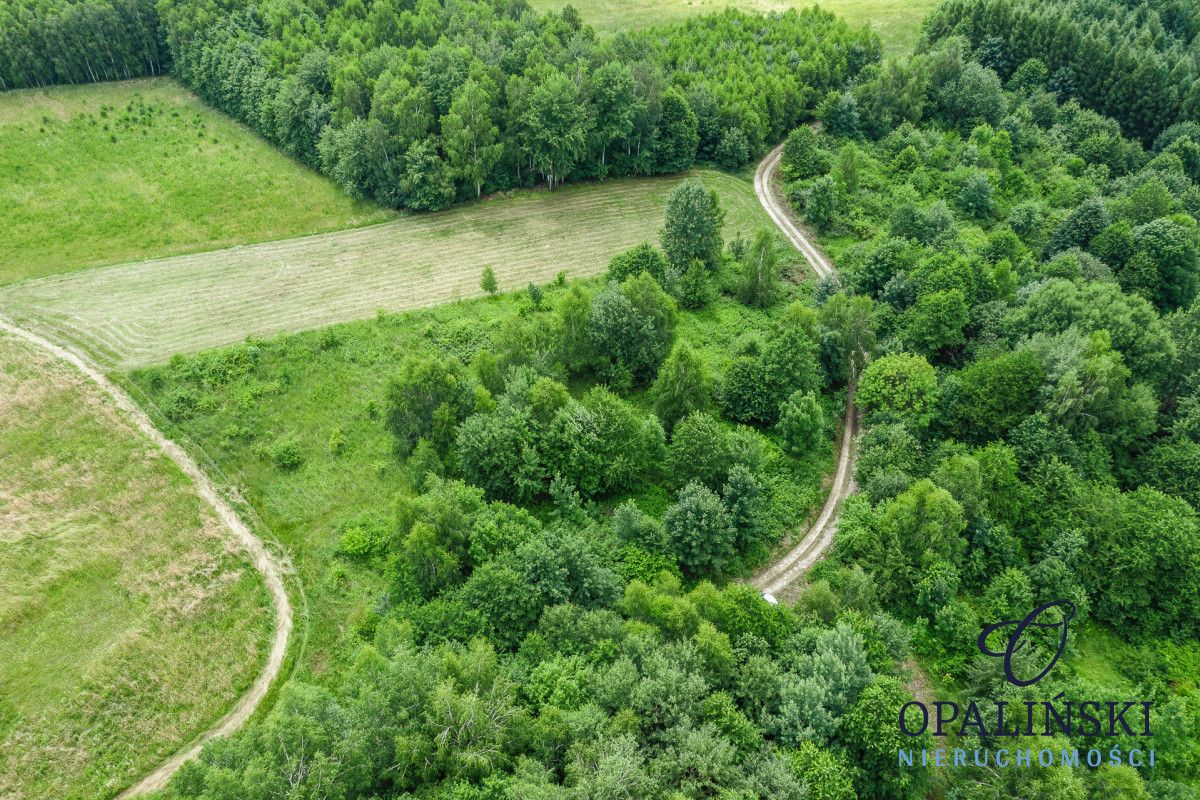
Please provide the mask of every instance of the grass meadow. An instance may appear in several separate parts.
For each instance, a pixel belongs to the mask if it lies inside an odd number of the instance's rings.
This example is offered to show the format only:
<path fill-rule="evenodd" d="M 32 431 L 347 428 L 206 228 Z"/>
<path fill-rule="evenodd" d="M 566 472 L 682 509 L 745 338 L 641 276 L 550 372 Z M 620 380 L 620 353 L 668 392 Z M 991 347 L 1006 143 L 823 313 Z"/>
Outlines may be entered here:
<path fill-rule="evenodd" d="M 815 5 L 811 0 L 531 0 L 531 5 L 539 11 L 558 10 L 569 4 L 579 11 L 583 20 L 601 33 L 615 33 L 677 22 L 730 7 L 755 12 L 785 11 L 791 8 L 801 9 Z M 886 53 L 897 55 L 912 52 L 919 38 L 922 19 L 938 4 L 939 0 L 825 0 L 817 5 L 844 18 L 854 26 L 869 26 L 881 37 Z"/>
<path fill-rule="evenodd" d="M 230 544 L 215 516 L 175 465 L 148 442 L 88 380 L 46 353 L 11 336 L 0 333 L 0 532 L 0 796 L 9 800 L 47 798 L 94 800 L 114 795 L 220 718 L 253 681 L 266 655 L 272 622 L 269 600 L 256 571 Z"/>
<path fill-rule="evenodd" d="M 168 364 L 134 371 L 129 380 L 133 393 L 169 434 L 211 463 L 281 542 L 304 587 L 308 610 L 307 638 L 293 675 L 319 679 L 336 673 L 359 625 L 368 626 L 380 594 L 387 588 L 382 575 L 357 562 L 337 557 L 337 544 L 344 529 L 365 523 L 391 529 L 394 497 L 415 493 L 405 461 L 396 455 L 393 436 L 385 423 L 387 382 L 409 354 L 432 354 L 469 360 L 476 350 L 487 346 L 504 318 L 535 313 L 526 291 L 379 317 L 178 358 Z M 700 312 L 681 312 L 678 332 L 718 373 L 741 339 L 764 330 L 781 306 L 766 313 L 722 297 Z M 822 479 L 830 471 L 834 458 L 832 432 L 827 448 L 804 460 L 787 458 L 775 478 L 786 524 L 796 524 L 820 503 Z M 635 499 L 649 511 L 660 513 L 670 499 L 663 488 L 653 485 Z M 282 441 L 293 442 L 302 462 L 294 469 L 281 468 L 271 456 Z M 551 310 L 565 289 L 547 286 L 542 307 Z M 841 399 L 830 397 L 829 413 L 836 419 Z M 574 382 L 571 391 L 586 391 L 587 382 Z M 634 394 L 632 400 L 650 407 L 644 395 Z"/>
<path fill-rule="evenodd" d="M 165 362 L 170 356 L 286 332 L 304 330 L 388 312 L 431 306 L 482 294 L 479 283 L 482 269 L 491 265 L 503 291 L 551 281 L 561 270 L 574 277 L 601 273 L 614 253 L 645 240 L 657 240 L 668 193 L 682 178 L 675 176 L 568 185 L 556 191 L 526 190 L 432 214 L 409 216 L 381 225 L 236 248 L 81 271 L 0 287 L 0 310 L 16 320 L 90 352 L 102 364 L 123 369 Z M 751 177 L 701 169 L 696 174 L 719 193 L 726 215 L 726 237 L 739 231 L 747 235 L 771 222 L 755 198 Z"/>
<path fill-rule="evenodd" d="M 125 82 L 0 92 L 0 218 L 5 221 L 0 243 L 0 283 L 94 266 L 347 228 L 388 219 L 394 215 L 371 204 L 350 200 L 332 182 L 301 165 L 253 133 L 211 108 L 170 79 L 146 79 Z"/>

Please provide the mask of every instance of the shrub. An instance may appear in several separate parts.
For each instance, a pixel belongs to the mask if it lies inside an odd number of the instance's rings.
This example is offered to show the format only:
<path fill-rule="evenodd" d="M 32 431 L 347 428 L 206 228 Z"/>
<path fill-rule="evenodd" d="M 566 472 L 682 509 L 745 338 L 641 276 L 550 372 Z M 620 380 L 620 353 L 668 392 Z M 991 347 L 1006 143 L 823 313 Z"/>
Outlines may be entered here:
<path fill-rule="evenodd" d="M 163 410 L 168 419 L 178 422 L 188 419 L 194 415 L 199 401 L 194 391 L 188 388 L 180 388 L 171 392 L 165 401 Z"/>
<path fill-rule="evenodd" d="M 276 440 L 270 448 L 270 457 L 273 463 L 279 468 L 286 471 L 296 470 L 303 463 L 303 456 L 300 443 L 294 436 L 288 435 Z"/>
<path fill-rule="evenodd" d="M 615 256 L 609 262 L 608 279 L 619 283 L 646 271 L 662 285 L 667 285 L 667 262 L 661 253 L 650 243 L 642 243 Z"/>
<path fill-rule="evenodd" d="M 777 428 L 783 440 L 784 449 L 792 455 L 801 456 L 811 451 L 819 445 L 825 435 L 826 425 L 824 411 L 816 395 L 812 392 L 795 392 L 781 407 Z"/>
<path fill-rule="evenodd" d="M 498 290 L 498 282 L 494 271 L 491 266 L 485 266 L 482 272 L 480 284 L 481 289 L 490 295 L 495 295 Z"/>
<path fill-rule="evenodd" d="M 714 290 L 706 269 L 700 261 L 694 260 L 679 281 L 678 297 L 682 306 L 689 309 L 699 309 L 708 305 L 714 297 Z"/>

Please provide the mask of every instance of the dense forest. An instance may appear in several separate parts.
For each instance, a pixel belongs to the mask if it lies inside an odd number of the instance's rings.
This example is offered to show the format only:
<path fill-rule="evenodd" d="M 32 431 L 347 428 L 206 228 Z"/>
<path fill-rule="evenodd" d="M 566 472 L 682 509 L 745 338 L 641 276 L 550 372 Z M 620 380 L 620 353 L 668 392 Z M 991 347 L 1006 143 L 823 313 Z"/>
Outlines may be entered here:
<path fill-rule="evenodd" d="M 816 98 L 849 78 L 879 54 L 878 41 L 828 14 L 812 11 L 766 19 L 730 11 L 672 29 L 599 41 L 572 11 L 538 16 L 522 2 L 343 4 L 331 9 L 262 2 L 220 16 L 207 3 L 164 3 L 161 8 L 177 76 L 215 106 L 246 123 L 300 159 L 323 169 L 354 196 L 369 196 L 389 205 L 420 209 L 440 209 L 455 199 L 545 181 L 551 188 L 567 179 L 682 171 L 699 158 L 739 167 L 806 116 Z"/>
<path fill-rule="evenodd" d="M 4 0 L 0 4 L 0 90 L 58 84 L 117 80 L 167 73 L 170 63 L 161 33 L 155 2 L 150 0 Z"/>
<path fill-rule="evenodd" d="M 857 395 L 868 415 L 856 473 L 862 490 L 842 517 L 834 558 L 813 571 L 838 595 L 853 586 L 838 570 L 865 569 L 883 606 L 914 625 L 914 647 L 962 682 L 970 696 L 1020 695 L 984 672 L 971 634 L 992 619 L 1012 619 L 1050 597 L 1071 599 L 1080 618 L 1100 621 L 1142 648 L 1138 689 L 1164 706 L 1160 734 L 1166 740 L 1198 727 L 1200 707 L 1194 684 L 1180 693 L 1156 671 L 1179 673 L 1178 652 L 1162 639 L 1193 643 L 1200 630 L 1196 609 L 1200 594 L 1200 461 L 1195 416 L 1200 398 L 1195 356 L 1200 272 L 1200 125 L 1184 121 L 1164 130 L 1150 149 L 1122 136 L 1118 124 L 1072 100 L 1057 102 L 1045 69 L 1018 69 L 1006 90 L 994 71 L 968 59 L 969 43 L 953 37 L 907 63 L 869 68 L 852 88 L 822 103 L 823 132 L 803 127 L 788 136 L 782 165 L 795 208 L 826 237 L 842 273 L 820 288 L 817 296 L 849 292 L 874 308 L 876 348 Z M 1194 797 L 1193 789 L 1160 781 L 1195 783 L 1200 773 L 1195 747 L 1163 744 L 1159 769 L 1144 774 L 1155 797 Z M 1003 797 L 1100 797 L 1100 777 L 1062 773 L 1053 790 L 1005 777 Z M 1038 692 L 1085 697 L 1098 690 L 1082 676 L 1056 676 Z M 1118 796 L 1146 797 L 1135 775 Z M 983 797 L 962 785 L 954 796 Z M 996 784 L 981 771 L 972 780 Z"/>
<path fill-rule="evenodd" d="M 1178 121 L 1200 121 L 1200 52 L 1196 45 L 1200 31 L 1200 5 L 1186 0 L 1145 0 L 1136 3 L 1111 0 L 947 0 L 925 20 L 925 35 L 935 42 L 958 34 L 969 38 L 977 59 L 1007 81 L 1020 69 L 1019 79 L 1040 78 L 1044 88 L 1064 100 L 1073 96 L 1084 105 L 1116 120 L 1126 134 L 1148 145 L 1165 129 Z"/>

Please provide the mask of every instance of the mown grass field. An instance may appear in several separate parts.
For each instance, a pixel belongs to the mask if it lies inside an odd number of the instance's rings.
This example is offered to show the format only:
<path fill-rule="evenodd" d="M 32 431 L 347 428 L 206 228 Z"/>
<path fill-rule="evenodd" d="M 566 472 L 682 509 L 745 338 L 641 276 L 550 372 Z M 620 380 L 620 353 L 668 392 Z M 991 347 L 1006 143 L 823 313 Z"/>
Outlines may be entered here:
<path fill-rule="evenodd" d="M 44 798 L 98 799 L 114 795 L 220 718 L 251 683 L 265 658 L 273 617 L 258 574 L 232 545 L 214 515 L 174 464 L 155 449 L 88 380 L 43 351 L 0 333 L 0 528 L 0 796 L 8 800 Z"/>
<path fill-rule="evenodd" d="M 0 310 L 17 320 L 84 349 L 105 365 L 126 368 L 164 362 L 171 356 L 288 331 L 297 331 L 373 316 L 379 309 L 391 312 L 439 304 L 480 295 L 480 273 L 491 265 L 503 290 L 551 281 L 560 270 L 581 277 L 602 272 L 614 253 L 645 240 L 657 240 L 668 194 L 681 178 L 664 177 L 567 186 L 553 192 L 525 191 L 433 214 L 406 217 L 382 225 L 230 249 L 88 270 L 0 287 Z M 726 213 L 726 235 L 740 231 L 750 236 L 756 227 L 771 224 L 755 198 L 750 177 L 705 170 L 698 173 L 705 184 L 717 190 Z"/>
<path fill-rule="evenodd" d="M 539 11 L 558 10 L 569 4 L 579 11 L 583 20 L 601 33 L 614 33 L 666 24 L 732 7 L 754 12 L 786 11 L 791 8 L 801 9 L 815 5 L 811 0 L 531 0 L 531 5 Z M 869 25 L 880 36 L 886 52 L 896 54 L 912 52 L 920 36 L 921 21 L 938 4 L 939 0 L 825 0 L 817 5 L 842 17 L 855 26 Z"/>
<path fill-rule="evenodd" d="M 150 79 L 0 93 L 0 283 L 94 266 L 353 227 L 390 218 L 392 214 L 373 205 L 348 199 L 332 182 L 296 162 L 247 129 L 215 111 L 170 79 Z"/>
<path fill-rule="evenodd" d="M 215 466 L 214 472 L 230 482 L 284 546 L 303 586 L 308 608 L 306 640 L 292 676 L 319 679 L 337 671 L 358 627 L 367 625 L 388 584 L 377 571 L 337 556 L 338 540 L 345 529 L 368 522 L 389 531 L 394 524 L 394 497 L 416 493 L 405 460 L 397 456 L 394 437 L 386 424 L 386 385 L 408 355 L 470 358 L 477 349 L 487 346 L 505 318 L 533 311 L 526 292 L 519 292 L 364 320 L 175 359 L 169 364 L 136 370 L 129 376 L 132 391 L 165 431 Z M 766 313 L 723 297 L 703 311 L 682 313 L 678 332 L 719 374 L 740 340 L 765 330 L 782 305 Z M 821 482 L 835 458 L 831 432 L 829 446 L 805 459 L 790 459 L 780 507 L 789 520 L 800 521 L 821 501 Z M 302 463 L 295 469 L 280 468 L 272 457 L 273 448 L 282 440 L 295 441 Z M 669 499 L 660 487 L 652 487 L 637 501 L 659 512 Z M 546 290 L 543 308 L 552 309 L 565 290 L 553 285 Z M 191 397 L 188 413 L 178 414 L 180 395 Z M 642 392 L 631 399 L 650 409 Z M 585 380 L 572 386 L 578 393 L 588 388 Z M 829 412 L 836 414 L 838 398 L 832 398 Z"/>

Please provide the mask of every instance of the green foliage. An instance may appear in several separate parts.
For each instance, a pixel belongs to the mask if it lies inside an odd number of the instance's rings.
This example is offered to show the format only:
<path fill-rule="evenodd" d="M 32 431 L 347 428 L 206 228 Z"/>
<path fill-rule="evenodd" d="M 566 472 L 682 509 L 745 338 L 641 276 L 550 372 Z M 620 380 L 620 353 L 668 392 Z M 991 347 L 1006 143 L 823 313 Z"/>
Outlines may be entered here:
<path fill-rule="evenodd" d="M 851 92 L 831 92 L 822 102 L 817 110 L 817 116 L 829 133 L 835 136 L 853 138 L 859 135 L 861 128 L 861 122 L 857 99 Z"/>
<path fill-rule="evenodd" d="M 1196 618 L 1191 612 L 1200 590 L 1200 556 L 1197 552 L 1196 518 L 1193 509 L 1184 501 L 1144 487 L 1126 495 L 1107 489 L 1098 488 L 1091 491 L 1080 508 L 1091 546 L 1084 579 L 1090 591 L 1096 594 L 1095 615 L 1121 629 L 1135 628 L 1150 636 L 1191 636 L 1196 632 Z"/>
<path fill-rule="evenodd" d="M 1151 301 L 1162 311 L 1191 305 L 1200 287 L 1200 257 L 1198 253 L 1198 241 L 1200 237 L 1195 220 L 1187 217 L 1183 221 L 1167 218 L 1158 219 L 1136 228 L 1131 232 L 1133 251 L 1124 269 L 1118 273 L 1118 279 L 1126 290 L 1142 295 Z"/>
<path fill-rule="evenodd" d="M 911 482 L 921 456 L 919 443 L 910 430 L 900 422 L 874 424 L 862 435 L 857 449 L 856 476 L 873 502 L 889 499 L 905 489 Z"/>
<path fill-rule="evenodd" d="M 669 353 L 674 342 L 677 319 L 676 303 L 648 273 L 641 273 L 619 285 L 612 283 L 592 300 L 586 329 L 590 350 L 608 363 L 628 370 L 637 380 L 644 381 L 652 378 Z"/>
<path fill-rule="evenodd" d="M 968 324 L 970 310 L 962 291 L 957 288 L 946 291 L 937 291 L 922 295 L 914 306 L 905 312 L 903 323 L 903 339 L 912 351 L 934 359 L 942 353 L 966 343 L 964 329 Z"/>
<path fill-rule="evenodd" d="M 895 763 L 899 749 L 920 749 L 930 746 L 931 738 L 928 733 L 913 737 L 904 736 L 896 723 L 898 710 L 912 698 L 896 679 L 884 676 L 864 690 L 841 724 L 842 737 L 850 763 L 854 764 L 853 776 L 855 788 L 860 797 L 874 797 L 883 800 L 905 800 L 923 795 L 930 776 L 927 767 L 897 769 Z"/>
<path fill-rule="evenodd" d="M 728 461 L 729 449 L 728 441 L 729 435 L 716 418 L 700 410 L 686 416 L 675 426 L 668 449 L 668 468 L 681 485 L 695 480 L 713 489 L 719 488 L 723 483 L 729 467 Z"/>
<path fill-rule="evenodd" d="M 875 353 L 877 322 L 875 305 L 870 297 L 862 295 L 848 295 L 840 291 L 828 299 L 822 306 L 820 312 L 821 324 L 832 336 L 837 346 L 838 360 L 843 369 L 841 377 L 850 382 L 860 375 L 867 360 Z"/>
<path fill-rule="evenodd" d="M 161 34 L 159 16 L 155 3 L 136 0 L 125 2 L 91 0 L 87 3 L 63 5 L 48 3 L 6 9 L 2 20 L 7 36 L 0 64 L 0 88 L 6 89 L 56 84 L 122 80 L 136 77 L 166 74 L 170 66 L 170 54 Z"/>
<path fill-rule="evenodd" d="M 823 407 L 815 394 L 811 392 L 795 392 L 783 405 L 780 410 L 777 428 L 782 439 L 785 450 L 795 455 L 800 455 L 811 451 L 824 441 L 827 431 L 827 426 Z"/>
<path fill-rule="evenodd" d="M 964 368 L 957 376 L 951 413 L 951 424 L 959 439 L 980 444 L 1002 438 L 1014 427 L 1037 408 L 1041 389 L 1046 377 L 1042 364 L 1030 349 L 1022 349 L 985 361 L 977 361 Z"/>
<path fill-rule="evenodd" d="M 493 497 L 528 500 L 540 493 L 546 478 L 540 455 L 536 448 L 535 432 L 529 411 L 506 398 L 493 412 L 475 414 L 467 418 L 458 426 L 455 437 L 456 457 L 464 476 L 473 484 L 486 490 Z"/>
<path fill-rule="evenodd" d="M 693 164 L 699 141 L 697 118 L 684 97 L 678 90 L 669 89 L 662 94 L 662 108 L 659 123 L 659 137 L 655 145 L 655 157 L 659 171 L 669 173 L 684 171 Z M 737 164 L 739 166 L 749 158 L 747 152 Z"/>
<path fill-rule="evenodd" d="M 713 284 L 707 269 L 700 260 L 693 260 L 679 280 L 678 296 L 682 307 L 690 309 L 701 309 L 708 305 L 714 298 L 715 292 Z"/>
<path fill-rule="evenodd" d="M 805 741 L 795 750 L 790 753 L 789 757 L 793 771 L 809 790 L 809 797 L 813 800 L 855 800 L 856 797 L 849 767 L 836 755 L 820 747 L 809 741 Z"/>
<path fill-rule="evenodd" d="M 1046 255 L 1052 255 L 1074 247 L 1087 247 L 1093 239 L 1106 229 L 1110 221 L 1108 213 L 1101 199 L 1093 197 L 1086 200 L 1073 210 L 1052 232 L 1045 248 Z"/>
<path fill-rule="evenodd" d="M 759 229 L 743 261 L 743 276 L 739 291 L 739 299 L 745 304 L 763 308 L 768 307 L 775 302 L 780 292 L 780 281 L 778 257 L 775 247 L 774 234 L 768 229 Z"/>
<path fill-rule="evenodd" d="M 655 412 L 666 428 L 673 429 L 680 420 L 696 412 L 706 411 L 711 404 L 712 384 L 706 365 L 685 343 L 677 343 L 662 366 L 651 389 Z"/>
<path fill-rule="evenodd" d="M 640 244 L 613 257 L 608 266 L 608 280 L 620 283 L 643 272 L 648 272 L 660 285 L 669 286 L 666 261 L 660 252 L 649 242 Z"/>
<path fill-rule="evenodd" d="M 817 179 L 812 183 L 804 203 L 805 218 L 810 222 L 821 232 L 827 232 L 833 224 L 839 205 L 837 187 L 834 181 L 830 176 L 826 175 Z"/>
<path fill-rule="evenodd" d="M 714 153 L 714 159 L 722 167 L 729 170 L 734 170 L 738 169 L 749 161 L 751 153 L 750 145 L 745 135 L 739 127 L 732 127 L 725 130 Z"/>
<path fill-rule="evenodd" d="M 491 266 L 485 266 L 482 272 L 480 284 L 480 288 L 489 295 L 495 295 L 498 290 L 498 282 L 494 271 Z"/>
<path fill-rule="evenodd" d="M 481 195 L 483 182 L 489 177 L 502 154 L 503 144 L 499 142 L 499 130 L 493 118 L 494 89 L 487 83 L 469 79 L 456 90 L 448 114 L 440 120 L 443 142 L 452 175 L 474 187 L 476 198 Z"/>
<path fill-rule="evenodd" d="M 977 172 L 971 175 L 963 184 L 958 197 L 959 205 L 966 214 L 978 220 L 989 220 L 993 214 L 995 207 L 994 190 L 986 174 Z"/>
<path fill-rule="evenodd" d="M 473 404 L 473 386 L 467 372 L 457 360 L 442 358 L 425 358 L 413 356 L 406 359 L 387 386 L 387 422 L 396 437 L 400 453 L 408 453 L 421 438 L 429 439 L 441 453 L 449 443 L 444 425 L 450 425 L 466 416 Z M 438 418 L 443 419 L 443 428 L 438 426 Z"/>
<path fill-rule="evenodd" d="M 1200 507 L 1200 444 L 1188 439 L 1171 439 L 1156 445 L 1146 457 L 1147 482 L 1164 493 L 1182 498 L 1188 502 L 1193 508 Z"/>
<path fill-rule="evenodd" d="M 881 421 L 897 420 L 907 423 L 918 429 L 924 428 L 932 420 L 939 393 L 937 377 L 933 369 L 925 359 L 917 355 L 900 354 L 884 356 L 871 363 L 864 372 L 858 391 L 858 401 L 869 411 L 877 414 Z"/>
<path fill-rule="evenodd" d="M 810 126 L 805 125 L 793 130 L 788 136 L 784 143 L 781 166 L 785 179 L 792 180 L 812 178 L 825 172 L 829 169 L 829 155 L 821 150 L 817 134 Z"/>
<path fill-rule="evenodd" d="M 1010 82 L 1011 88 L 1028 90 L 1048 82 L 1056 90 L 1116 119 L 1123 130 L 1148 142 L 1172 123 L 1195 115 L 1196 92 L 1174 90 L 1168 75 L 1181 82 L 1174 86 L 1194 86 L 1199 65 L 1186 48 L 1197 32 L 1195 9 L 1179 10 L 1174 35 L 1155 37 L 1149 34 L 1151 24 L 1144 15 L 1147 8 L 1110 3 L 1091 4 L 1067 0 L 1039 4 L 1025 0 L 962 0 L 940 6 L 925 22 L 926 35 L 935 43 L 953 36 L 968 36 L 970 47 L 994 46 L 1002 56 L 994 66 L 1007 78 L 1009 71 L 1020 67 Z"/>
<path fill-rule="evenodd" d="M 291 471 L 297 469 L 303 462 L 303 454 L 300 443 L 296 437 L 290 435 L 281 437 L 274 442 L 270 449 L 270 459 L 280 470 Z"/>
<path fill-rule="evenodd" d="M 667 510 L 664 516 L 664 525 L 674 551 L 683 568 L 692 574 L 720 574 L 734 553 L 736 532 L 732 518 L 719 497 L 699 482 L 691 481 L 680 491 L 678 501 Z"/>
<path fill-rule="evenodd" d="M 699 261 L 709 270 L 715 269 L 720 261 L 722 246 L 721 231 L 724 215 L 715 193 L 706 190 L 698 181 L 690 180 L 677 185 L 668 198 L 664 226 L 660 234 L 661 245 L 668 261 L 679 273 L 683 273 L 694 261 Z"/>
<path fill-rule="evenodd" d="M 809 327 L 786 320 L 774 333 L 759 353 L 748 353 L 733 359 L 721 381 L 718 399 L 726 415 L 735 420 L 760 425 L 771 425 L 777 420 L 782 403 L 796 391 L 818 391 L 823 382 L 816 356 L 817 346 Z"/>
<path fill-rule="evenodd" d="M 170 1 L 158 10 L 131 3 L 135 25 L 104 3 L 88 4 L 108 44 L 131 48 L 114 60 L 112 51 L 91 59 L 91 74 L 79 73 L 89 58 L 73 56 L 51 65 L 27 42 L 14 55 L 0 59 L 0 87 L 162 71 L 165 63 L 202 97 L 307 163 L 317 164 L 317 141 L 325 141 L 326 168 L 383 203 L 417 209 L 440 209 L 457 198 L 530 185 L 540 178 L 551 190 L 566 180 L 685 171 L 700 153 L 736 167 L 805 118 L 811 93 L 838 87 L 880 53 L 876 38 L 825 13 L 762 18 L 737 12 L 710 16 L 667 32 L 631 32 L 628 47 L 613 49 L 584 25 L 573 10 L 565 15 L 474 3 L 468 8 L 446 3 L 368 12 L 346 3 L 318 7 L 303 3 L 285 14 L 264 0 L 221 9 Z M 80 17 L 66 14 L 22 27 L 17 36 L 42 36 L 44 24 L 69 41 Z M 536 41 L 540 58 L 530 62 L 526 54 Z"/>

